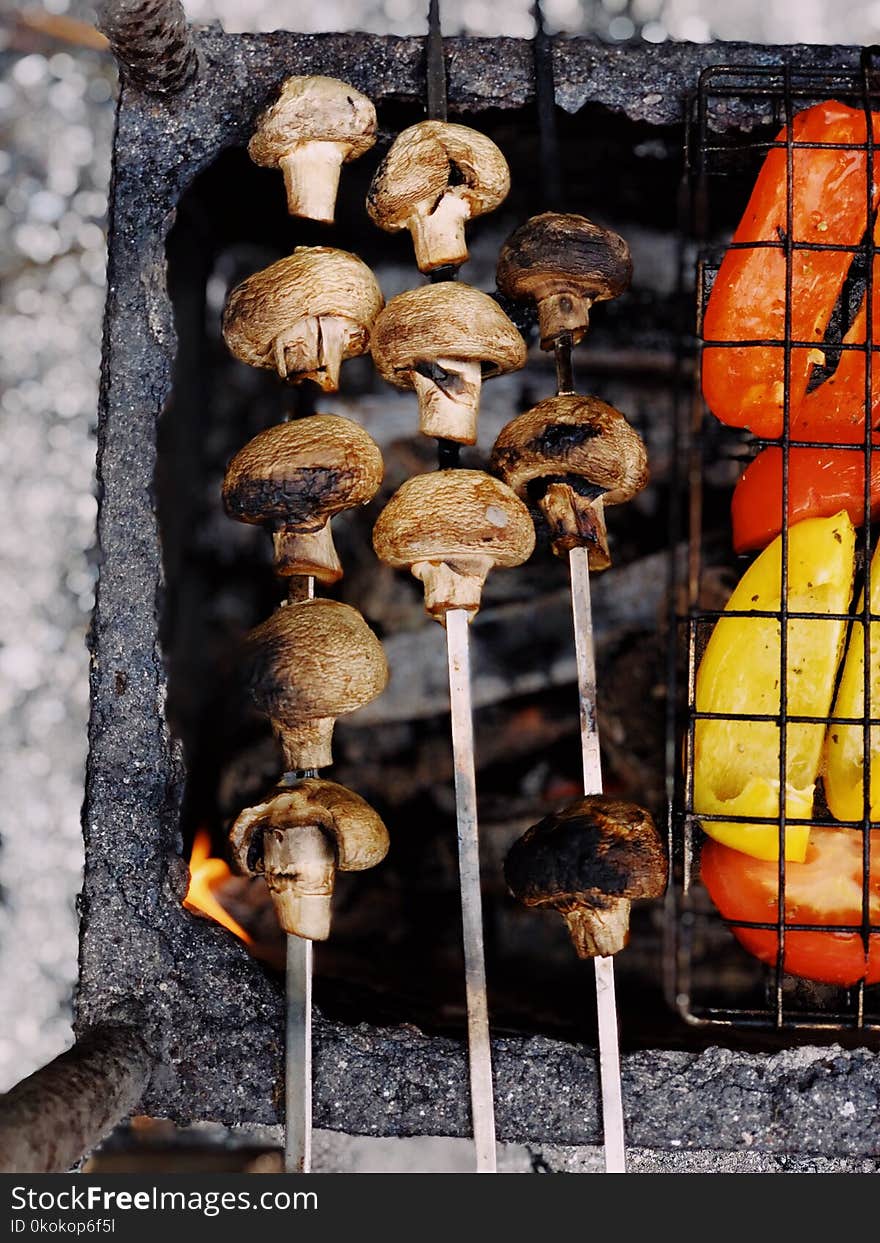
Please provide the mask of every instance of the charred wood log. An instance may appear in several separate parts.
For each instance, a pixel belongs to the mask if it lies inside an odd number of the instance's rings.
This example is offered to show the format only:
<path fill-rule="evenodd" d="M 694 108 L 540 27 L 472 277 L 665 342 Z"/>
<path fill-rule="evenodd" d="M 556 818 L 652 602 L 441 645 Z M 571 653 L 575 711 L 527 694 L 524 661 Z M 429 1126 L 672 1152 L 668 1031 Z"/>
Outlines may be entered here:
<path fill-rule="evenodd" d="M 196 44 L 179 0 L 99 0 L 97 26 L 107 37 L 126 78 L 149 93 L 171 94 L 183 89 L 194 77 L 198 68 Z"/>
<path fill-rule="evenodd" d="M 90 1030 L 72 1048 L 0 1096 L 0 1171 L 10 1173 L 52 1173 L 68 1171 L 120 1121 L 134 1111 L 147 1084 L 152 1067 L 151 1055 L 140 1037 L 129 1027 L 107 1026 Z"/>

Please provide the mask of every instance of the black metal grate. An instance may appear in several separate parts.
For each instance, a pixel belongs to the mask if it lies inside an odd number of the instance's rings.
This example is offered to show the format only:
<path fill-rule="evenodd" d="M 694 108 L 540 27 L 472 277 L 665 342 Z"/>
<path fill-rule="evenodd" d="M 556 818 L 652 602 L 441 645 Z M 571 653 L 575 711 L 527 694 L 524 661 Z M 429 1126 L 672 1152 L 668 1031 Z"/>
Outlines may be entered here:
<path fill-rule="evenodd" d="M 792 255 L 799 250 L 851 252 L 865 292 L 865 343 L 829 340 L 838 361 L 848 349 L 865 355 L 865 429 L 871 427 L 873 355 L 876 349 L 872 311 L 876 212 L 873 193 L 875 160 L 872 114 L 880 99 L 873 48 L 864 50 L 859 70 L 834 71 L 777 66 L 719 65 L 704 70 L 689 111 L 685 157 L 685 268 L 694 273 L 698 350 L 704 348 L 703 314 L 732 226 L 742 213 L 765 155 L 775 147 L 786 152 L 786 228 L 776 241 L 732 243 L 736 247 L 782 251 L 785 261 L 784 332 L 778 339 L 711 341 L 712 348 L 776 347 L 783 351 L 782 434 L 776 439 L 759 438 L 722 424 L 709 411 L 700 393 L 700 369 L 680 421 L 679 465 L 686 501 L 687 556 L 675 560 L 672 635 L 676 683 L 670 691 L 680 710 L 670 717 L 669 785 L 672 796 L 670 828 L 676 880 L 670 903 L 672 938 L 669 985 L 676 1008 L 689 1023 L 763 1027 L 880 1030 L 880 986 L 842 987 L 807 983 L 782 971 L 787 936 L 798 931 L 856 935 L 877 954 L 880 925 L 870 923 L 871 802 L 871 728 L 880 725 L 880 704 L 871 705 L 870 621 L 880 622 L 871 611 L 871 466 L 876 443 L 867 432 L 860 443 L 799 441 L 791 436 L 791 351 L 817 345 L 793 338 Z M 731 578 L 739 578 L 753 556 L 735 558 L 730 549 L 729 488 L 744 465 L 768 444 L 781 448 L 781 606 L 778 612 L 728 612 L 727 617 L 772 618 L 780 623 L 780 714 L 697 712 L 697 671 L 705 644 L 723 610 L 705 596 L 706 570 L 724 563 Z M 861 725 L 863 732 L 862 818 L 850 822 L 833 819 L 819 795 L 808 820 L 785 815 L 789 730 L 792 724 L 828 724 L 828 718 L 789 713 L 788 622 L 800 620 L 845 621 L 849 640 L 853 619 L 861 620 L 864 645 L 864 714 L 856 718 L 834 718 L 839 725 Z M 790 456 L 792 446 L 809 443 L 813 449 L 862 454 L 864 461 L 864 523 L 857 530 L 857 576 L 850 614 L 800 612 L 788 609 Z M 694 813 L 695 739 L 699 720 L 772 721 L 778 728 L 779 812 L 773 817 Z M 859 923 L 816 926 L 786 919 L 783 841 L 791 824 L 856 829 L 862 833 L 862 913 Z M 697 880 L 697 862 L 702 839 L 701 820 L 776 825 L 779 844 L 777 920 L 765 923 L 722 919 Z M 864 151 L 867 230 L 853 247 L 794 240 L 794 150 L 816 148 Z M 865 110 L 865 143 L 801 143 L 792 138 L 792 120 L 802 109 L 831 98 Z M 765 966 L 735 945 L 728 929 L 734 926 L 776 932 L 775 966 Z M 674 534 L 678 539 L 680 522 L 673 514 Z"/>

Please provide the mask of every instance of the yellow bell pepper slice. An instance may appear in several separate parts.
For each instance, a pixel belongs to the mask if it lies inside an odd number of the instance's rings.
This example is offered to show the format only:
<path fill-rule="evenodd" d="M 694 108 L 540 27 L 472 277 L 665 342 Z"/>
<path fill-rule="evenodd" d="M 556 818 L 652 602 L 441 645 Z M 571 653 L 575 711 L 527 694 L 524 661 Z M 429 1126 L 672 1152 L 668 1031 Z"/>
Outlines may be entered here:
<path fill-rule="evenodd" d="M 825 742 L 825 767 L 824 780 L 826 800 L 833 817 L 842 820 L 861 820 L 864 811 L 863 788 L 864 734 L 863 725 L 836 725 L 833 718 L 858 718 L 864 715 L 864 624 L 856 621 L 852 627 L 839 688 Z M 880 717 L 880 623 L 870 622 L 870 717 Z M 880 728 L 872 726 L 870 730 L 870 817 L 872 821 L 880 819 Z M 872 557 L 870 581 L 871 613 L 880 613 L 880 547 Z M 859 600 L 856 616 L 864 609 L 863 591 Z"/>
<path fill-rule="evenodd" d="M 693 810 L 698 814 L 780 817 L 780 730 L 774 721 L 698 720 L 695 727 Z M 703 653 L 696 681 L 697 712 L 768 714 L 780 713 L 781 623 L 777 618 L 720 618 Z M 846 614 L 851 598 L 854 569 L 855 530 L 845 511 L 831 517 L 804 520 L 790 528 L 788 560 L 788 607 L 791 612 Z M 845 620 L 798 619 L 787 622 L 787 715 L 828 717 L 846 628 Z M 826 725 L 789 722 L 787 729 L 785 817 L 808 819 L 811 815 Z M 781 606 L 781 539 L 780 535 L 749 567 L 728 601 L 726 610 L 777 612 Z M 779 835 L 777 824 L 754 825 L 720 821 L 701 821 L 704 831 L 724 844 L 760 859 L 778 859 Z M 810 825 L 786 824 L 785 859 L 803 863 L 809 839 Z"/>

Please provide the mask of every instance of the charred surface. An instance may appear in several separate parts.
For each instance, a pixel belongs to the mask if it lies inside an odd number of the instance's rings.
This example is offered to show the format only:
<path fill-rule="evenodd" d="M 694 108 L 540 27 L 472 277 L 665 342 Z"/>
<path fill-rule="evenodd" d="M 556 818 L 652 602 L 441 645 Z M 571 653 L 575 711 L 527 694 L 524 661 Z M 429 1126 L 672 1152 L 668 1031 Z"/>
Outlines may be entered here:
<path fill-rule="evenodd" d="M 566 910 L 574 906 L 603 906 L 607 898 L 624 897 L 631 898 L 660 896 L 665 886 L 667 857 L 650 814 L 631 803 L 602 796 L 586 797 L 532 826 L 512 847 L 504 864 L 505 878 L 513 895 L 526 904 Z"/>
<path fill-rule="evenodd" d="M 354 471 L 324 467 L 302 467 L 283 478 L 241 480 L 234 488 L 224 491 L 224 505 L 229 516 L 245 522 L 262 523 L 292 530 L 315 531 L 321 528 L 327 519 L 345 505 L 341 501 L 354 483 Z"/>
<path fill-rule="evenodd" d="M 532 218 L 513 233 L 504 245 L 498 262 L 497 275 L 499 291 L 511 297 L 540 299 L 550 293 L 571 289 L 594 301 L 618 297 L 629 285 L 632 277 L 632 262 L 628 246 L 619 235 L 596 224 L 583 216 L 548 212 Z"/>

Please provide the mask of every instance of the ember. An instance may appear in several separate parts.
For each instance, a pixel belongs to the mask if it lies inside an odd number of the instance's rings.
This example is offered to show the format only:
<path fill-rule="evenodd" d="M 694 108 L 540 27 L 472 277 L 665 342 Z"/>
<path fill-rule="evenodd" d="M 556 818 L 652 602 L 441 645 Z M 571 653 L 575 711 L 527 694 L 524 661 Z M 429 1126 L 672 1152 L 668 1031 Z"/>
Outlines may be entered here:
<path fill-rule="evenodd" d="M 218 888 L 233 874 L 224 860 L 210 855 L 211 844 L 209 832 L 201 828 L 196 834 L 190 858 L 190 882 L 183 904 L 187 910 L 207 916 L 230 931 L 248 945 L 253 943 L 252 938 L 227 912 L 216 895 Z"/>

